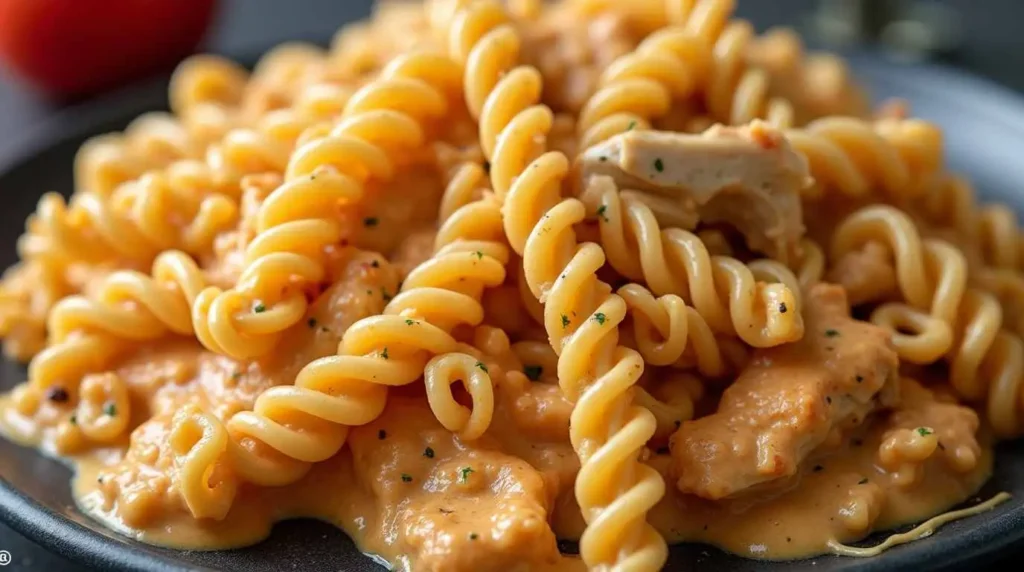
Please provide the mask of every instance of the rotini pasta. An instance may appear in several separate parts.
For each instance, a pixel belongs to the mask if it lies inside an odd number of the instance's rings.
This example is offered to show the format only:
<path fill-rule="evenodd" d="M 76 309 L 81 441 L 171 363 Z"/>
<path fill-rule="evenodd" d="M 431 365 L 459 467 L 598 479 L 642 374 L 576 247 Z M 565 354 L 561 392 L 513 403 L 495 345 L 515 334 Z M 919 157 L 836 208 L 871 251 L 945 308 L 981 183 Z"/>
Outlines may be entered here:
<path fill-rule="evenodd" d="M 296 150 L 287 167 L 285 184 L 267 198 L 260 210 L 257 237 L 246 250 L 246 267 L 235 289 L 224 292 L 215 288 L 203 292 L 194 307 L 197 336 L 209 349 L 238 358 L 255 358 L 273 349 L 283 331 L 302 320 L 308 303 L 301 289 L 287 287 L 295 276 L 306 284 L 315 284 L 325 279 L 322 250 L 342 240 L 342 229 L 332 212 L 360 200 L 368 180 L 387 180 L 394 173 L 397 150 L 422 145 L 426 137 L 423 122 L 445 115 L 453 70 L 443 59 L 422 52 L 397 59 L 373 82 L 349 99 L 343 118 L 325 138 L 313 140 Z M 253 313 L 258 306 L 265 309 Z"/>
<path fill-rule="evenodd" d="M 189 549 L 236 548 L 259 542 L 279 519 L 301 515 L 339 524 L 361 549 L 400 569 L 464 571 L 526 569 L 658 570 L 665 567 L 671 542 L 707 542 L 729 552 L 782 561 L 822 554 L 863 556 L 1006 500 L 934 516 L 976 495 L 991 474 L 994 436 L 1008 439 L 1024 433 L 1024 241 L 1011 208 L 979 202 L 967 180 L 947 170 L 942 131 L 896 100 L 871 111 L 843 61 L 805 51 L 797 37 L 776 30 L 758 38 L 730 0 L 428 0 L 380 3 L 368 20 L 343 26 L 327 50 L 304 43 L 285 43 L 264 56 L 250 73 L 220 56 L 197 56 L 180 65 L 170 85 L 171 113 L 153 113 L 86 143 L 75 157 L 73 190 L 44 195 L 18 244 L 21 260 L 0 279 L 0 331 L 7 354 L 31 361 L 26 381 L 0 397 L 0 433 L 75 462 L 77 506 L 100 521 L 150 543 Z M 934 517 L 872 550 L 850 547 L 873 532 Z M 580 559 L 566 559 L 561 541 L 578 540 Z"/>
<path fill-rule="evenodd" d="M 582 463 L 575 493 L 588 526 L 581 539 L 581 554 L 589 566 L 611 565 L 650 570 L 660 568 L 667 556 L 664 542 L 643 518 L 664 493 L 664 483 L 656 472 L 636 462 L 636 454 L 656 431 L 656 421 L 650 411 L 632 403 L 630 387 L 635 384 L 643 367 L 641 356 L 617 344 L 617 329 L 625 314 L 625 303 L 594 276 L 605 258 L 598 245 L 583 245 L 578 252 L 572 225 L 583 220 L 583 204 L 571 199 L 559 204 L 556 185 L 568 170 L 568 160 L 558 153 L 543 154 L 543 147 L 530 153 L 531 141 L 543 140 L 552 126 L 551 111 L 537 105 L 541 82 L 536 71 L 525 67 L 501 70 L 502 63 L 515 61 L 519 40 L 496 4 L 478 3 L 459 13 L 451 30 L 452 54 L 466 62 L 466 100 L 472 114 L 479 116 L 481 141 L 485 154 L 492 159 L 491 178 L 497 199 L 503 202 L 505 233 L 515 251 L 524 256 L 526 279 L 535 297 L 545 302 L 545 327 L 558 357 L 559 382 L 569 400 L 577 401 L 570 424 L 570 437 Z M 618 474 L 616 491 L 599 491 L 597 472 Z M 622 420 L 614 426 L 597 428 L 610 415 Z M 580 297 L 602 296 L 584 307 L 574 302 Z M 594 359 L 594 378 L 584 372 Z M 559 241 L 559 247 L 536 242 Z M 556 254 L 562 259 L 548 260 L 548 255 Z"/>

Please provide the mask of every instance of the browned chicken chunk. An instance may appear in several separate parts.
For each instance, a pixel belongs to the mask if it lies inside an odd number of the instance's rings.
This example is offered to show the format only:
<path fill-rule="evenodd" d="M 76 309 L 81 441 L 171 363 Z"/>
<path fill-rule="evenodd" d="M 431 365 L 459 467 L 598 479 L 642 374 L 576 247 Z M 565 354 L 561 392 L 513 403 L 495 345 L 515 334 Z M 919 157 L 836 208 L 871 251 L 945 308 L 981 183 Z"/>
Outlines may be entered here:
<path fill-rule="evenodd" d="M 765 123 L 757 121 L 747 126 L 735 127 L 716 126 L 699 135 L 652 131 L 629 131 L 587 150 L 581 158 L 581 173 L 584 183 L 597 174 L 611 176 L 620 188 L 632 189 L 675 200 L 682 212 L 690 214 L 687 227 L 691 229 L 700 221 L 729 224 L 743 234 L 750 248 L 783 260 L 797 251 L 797 244 L 804 233 L 800 194 L 811 182 L 807 163 L 803 156 L 793 150 L 780 132 Z"/>
<path fill-rule="evenodd" d="M 818 284 L 809 293 L 806 309 L 806 333 L 801 341 L 758 352 L 733 385 L 724 392 L 717 413 L 682 425 L 672 439 L 673 470 L 681 491 L 713 500 L 734 496 L 754 487 L 796 474 L 799 464 L 834 432 L 858 426 L 876 407 L 893 405 L 897 397 L 898 358 L 890 343 L 890 335 L 882 328 L 850 318 L 845 291 L 836 285 Z"/>

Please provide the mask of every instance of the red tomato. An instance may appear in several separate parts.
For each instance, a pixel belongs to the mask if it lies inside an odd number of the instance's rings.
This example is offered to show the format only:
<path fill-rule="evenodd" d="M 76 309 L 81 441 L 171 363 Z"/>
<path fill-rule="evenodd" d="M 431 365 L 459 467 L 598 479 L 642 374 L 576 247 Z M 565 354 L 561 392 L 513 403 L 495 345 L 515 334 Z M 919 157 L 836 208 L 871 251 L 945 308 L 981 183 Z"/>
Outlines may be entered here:
<path fill-rule="evenodd" d="M 0 57 L 18 73 L 53 95 L 64 96 L 81 95 L 106 88 L 163 66 L 168 66 L 192 52 L 200 42 L 211 20 L 216 0 L 0 0 Z"/>

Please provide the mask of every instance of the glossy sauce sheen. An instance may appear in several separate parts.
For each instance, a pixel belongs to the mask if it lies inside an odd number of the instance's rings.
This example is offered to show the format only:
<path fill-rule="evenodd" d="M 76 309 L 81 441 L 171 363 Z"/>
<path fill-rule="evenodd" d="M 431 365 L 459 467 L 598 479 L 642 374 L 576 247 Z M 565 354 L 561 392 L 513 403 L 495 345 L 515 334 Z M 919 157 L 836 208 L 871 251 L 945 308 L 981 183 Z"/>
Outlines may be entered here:
<path fill-rule="evenodd" d="M 124 532 L 150 543 L 189 549 L 215 549 L 250 545 L 267 536 L 274 521 L 301 516 L 315 517 L 341 526 L 365 552 L 376 554 L 400 568 L 437 570 L 528 569 L 581 564 L 576 558 L 559 556 L 554 538 L 576 538 L 583 526 L 571 492 L 578 463 L 566 440 L 569 409 L 555 384 L 524 382 L 522 376 L 503 376 L 500 362 L 488 365 L 498 382 L 495 421 L 485 437 L 469 445 L 441 427 L 418 395 L 392 397 L 384 415 L 372 424 L 352 430 L 348 446 L 334 460 L 318 465 L 298 483 L 277 489 L 245 486 L 228 517 L 220 522 L 193 520 L 173 488 L 174 467 L 162 464 L 164 453 L 151 450 L 167 440 L 168 412 L 201 392 L 231 402 L 223 385 L 235 375 L 225 362 L 190 345 L 157 348 L 144 359 L 151 367 L 124 366 L 120 372 L 131 387 L 141 389 L 175 371 L 193 371 L 192 379 L 164 386 L 148 400 L 157 414 L 136 431 L 127 459 L 116 447 L 76 457 L 75 497 L 84 511 Z M 672 491 L 652 514 L 652 521 L 672 541 L 702 541 L 744 556 L 765 559 L 798 558 L 827 552 L 829 541 L 852 542 L 871 532 L 925 519 L 968 499 L 989 476 L 993 456 L 988 445 L 978 448 L 972 437 L 978 420 L 970 410 L 942 400 L 912 381 L 902 382 L 902 409 L 873 415 L 863 427 L 819 448 L 783 487 L 714 502 Z M 31 443 L 54 439 L 57 432 L 22 417 L 5 402 L 4 430 Z M 886 467 L 885 447 L 921 448 L 921 439 L 934 441 L 918 459 Z M 234 397 L 242 406 L 268 379 L 236 383 Z M 649 461 L 672 481 L 669 455 L 652 455 Z M 917 427 L 935 427 L 934 435 L 919 436 Z M 109 479 L 119 480 L 120 493 L 113 490 Z"/>

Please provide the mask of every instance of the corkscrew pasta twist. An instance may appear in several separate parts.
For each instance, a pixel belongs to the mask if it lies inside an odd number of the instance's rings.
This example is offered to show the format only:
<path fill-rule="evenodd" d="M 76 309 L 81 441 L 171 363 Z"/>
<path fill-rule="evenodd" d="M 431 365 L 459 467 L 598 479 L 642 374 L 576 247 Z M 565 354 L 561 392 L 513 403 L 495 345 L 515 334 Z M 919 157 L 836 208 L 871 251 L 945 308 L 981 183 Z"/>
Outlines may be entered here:
<path fill-rule="evenodd" d="M 590 184 L 581 197 L 591 213 L 598 213 L 601 241 L 612 267 L 631 280 L 644 281 L 656 295 L 674 294 L 691 303 L 702 318 L 717 333 L 737 336 L 754 347 L 769 347 L 799 339 L 803 332 L 800 308 L 800 287 L 796 277 L 779 262 L 765 260 L 757 262 L 760 267 L 770 269 L 781 281 L 766 284 L 758 281 L 749 267 L 736 259 L 723 256 L 711 256 L 701 240 L 693 233 L 677 228 L 662 229 L 652 209 L 628 191 L 619 192 L 613 184 Z"/>
<path fill-rule="evenodd" d="M 296 150 L 288 164 L 284 184 L 273 192 L 259 209 L 257 236 L 247 247 L 245 267 L 236 287 L 226 292 L 213 287 L 203 292 L 193 309 L 197 336 L 208 349 L 240 359 L 259 357 L 274 348 L 282 332 L 303 318 L 308 304 L 302 286 L 320 283 L 325 278 L 324 249 L 340 242 L 346 231 L 338 212 L 361 200 L 369 181 L 387 181 L 393 176 L 404 150 L 421 147 L 428 136 L 426 122 L 446 115 L 453 82 L 457 85 L 460 71 L 457 65 L 446 58 L 426 53 L 412 53 L 396 59 L 384 70 L 378 80 L 367 85 L 349 99 L 341 120 L 326 137 L 311 140 Z"/>
<path fill-rule="evenodd" d="M 928 173 L 912 168 L 921 164 L 908 162 L 907 156 L 883 137 L 871 122 L 849 117 L 828 117 L 814 121 L 802 128 L 785 130 L 785 136 L 793 147 L 807 158 L 815 184 L 812 191 L 819 194 L 829 192 L 855 199 L 876 198 L 900 204 L 918 197 L 927 189 Z"/>
<path fill-rule="evenodd" d="M 105 278 L 94 298 L 71 296 L 62 299 L 50 312 L 48 323 L 51 344 L 36 356 L 29 365 L 28 382 L 17 398 L 26 403 L 39 397 L 54 386 L 59 386 L 75 397 L 79 391 L 78 383 L 88 373 L 106 370 L 113 358 L 135 342 L 153 340 L 170 332 L 188 336 L 193 331 L 188 307 L 204 285 L 202 274 L 193 260 L 181 252 L 168 251 L 160 255 L 153 264 L 152 276 L 133 271 L 118 271 Z"/>
<path fill-rule="evenodd" d="M 952 332 L 967 284 L 967 260 L 957 248 L 941 240 L 921 238 L 915 225 L 905 213 L 893 207 L 877 205 L 860 209 L 842 221 L 832 238 L 831 256 L 837 260 L 862 247 L 869 241 L 876 241 L 890 248 L 893 253 L 898 286 L 903 297 L 911 306 L 928 312 L 927 316 L 894 311 L 892 306 L 883 305 L 875 311 L 875 317 L 893 325 L 895 332 L 893 342 L 904 358 L 915 363 L 930 363 L 946 353 L 953 341 Z M 916 334 L 899 333 L 906 328 Z"/>
<path fill-rule="evenodd" d="M 941 177 L 916 206 L 928 222 L 943 227 L 952 229 L 969 245 L 977 245 L 984 261 L 990 267 L 1018 271 L 1024 270 L 1024 238 L 1014 212 L 1003 204 L 984 204 L 977 200 L 973 187 L 965 178 L 947 172 Z"/>
<path fill-rule="evenodd" d="M 622 56 L 613 62 L 602 76 L 598 88 L 581 110 L 577 123 L 580 140 L 579 150 L 584 150 L 629 129 L 647 129 L 651 127 L 651 121 L 668 113 L 674 100 L 685 99 L 697 91 L 708 75 L 709 46 L 687 26 L 677 26 L 657 31 L 640 43 L 634 52 Z M 714 28 L 702 20 L 694 20 L 696 29 Z"/>
<path fill-rule="evenodd" d="M 178 115 L 182 115 L 190 109 L 199 104 L 210 103 L 226 106 L 236 106 L 241 102 L 248 79 L 248 73 L 240 66 L 231 60 L 218 56 L 205 54 L 191 57 L 180 64 L 172 75 L 169 87 L 169 95 L 171 110 Z"/>
<path fill-rule="evenodd" d="M 478 439 L 490 425 L 494 407 L 494 400 L 492 382 L 486 366 L 476 357 L 460 352 L 437 355 L 427 363 L 423 374 L 429 404 L 434 414 L 445 428 L 466 440 Z M 460 380 L 472 398 L 472 407 L 468 408 L 455 400 L 451 390 L 451 385 Z"/>
<path fill-rule="evenodd" d="M 580 541 L 581 555 L 589 567 L 620 566 L 625 569 L 659 570 L 668 555 L 664 539 L 645 520 L 646 513 L 661 499 L 666 488 L 658 472 L 636 460 L 658 425 L 651 412 L 633 403 L 634 388 L 644 367 L 641 355 L 618 344 L 618 329 L 626 314 L 626 303 L 595 277 L 605 258 L 601 248 L 594 244 L 578 245 L 572 226 L 585 218 L 585 207 L 577 199 L 560 200 L 560 184 L 570 170 L 567 158 L 558 152 L 545 152 L 543 143 L 553 124 L 551 110 L 539 104 L 541 81 L 538 71 L 525 66 L 515 67 L 520 41 L 498 4 L 480 1 L 459 12 L 451 28 L 450 47 L 453 56 L 466 63 L 466 100 L 471 113 L 479 117 L 482 147 L 491 161 L 491 177 L 496 199 L 502 204 L 505 233 L 514 250 L 523 256 L 527 280 L 534 295 L 545 303 L 545 326 L 558 357 L 558 378 L 566 396 L 576 403 L 570 421 L 570 439 L 582 462 L 576 485 L 576 496 L 588 526 Z"/>
<path fill-rule="evenodd" d="M 951 337 L 951 349 L 944 355 L 949 364 L 949 381 L 957 394 L 966 401 L 984 404 L 988 420 L 997 436 L 1004 438 L 1014 438 L 1024 433 L 1024 341 L 1018 336 L 1002 328 L 1004 314 L 1000 303 L 991 294 L 969 287 L 963 296 Z M 871 317 L 872 322 L 897 332 L 900 326 L 932 323 L 934 319 L 923 311 L 904 303 L 895 302 L 876 308 Z M 919 354 L 916 347 L 906 344 L 895 344 L 901 358 L 916 362 Z M 894 340 L 902 334 L 894 333 Z M 927 334 L 923 333 L 918 336 L 924 339 Z"/>
<path fill-rule="evenodd" d="M 499 251 L 487 255 L 456 242 L 413 270 L 404 281 L 402 291 L 389 302 L 382 314 L 362 319 L 349 328 L 343 336 L 336 355 L 315 360 L 301 369 L 293 385 L 272 387 L 257 398 L 252 411 L 236 413 L 226 424 L 230 438 L 226 450 L 234 476 L 247 482 L 270 486 L 287 484 L 301 478 L 312 464 L 333 456 L 344 445 L 350 426 L 366 424 L 376 418 L 384 408 L 388 386 L 404 386 L 421 378 L 430 357 L 462 351 L 463 347 L 450 334 L 459 324 L 478 325 L 483 319 L 483 309 L 479 301 L 484 289 L 504 282 L 506 258 L 501 260 Z"/>
<path fill-rule="evenodd" d="M 745 124 L 755 119 L 763 118 L 776 127 L 784 128 L 794 126 L 795 112 L 791 103 L 779 97 L 772 97 L 770 93 L 770 77 L 767 71 L 748 66 L 747 52 L 755 34 L 752 25 L 745 21 L 736 21 L 729 24 L 714 43 L 710 78 L 705 95 L 706 106 L 712 119 L 732 125 Z"/>

